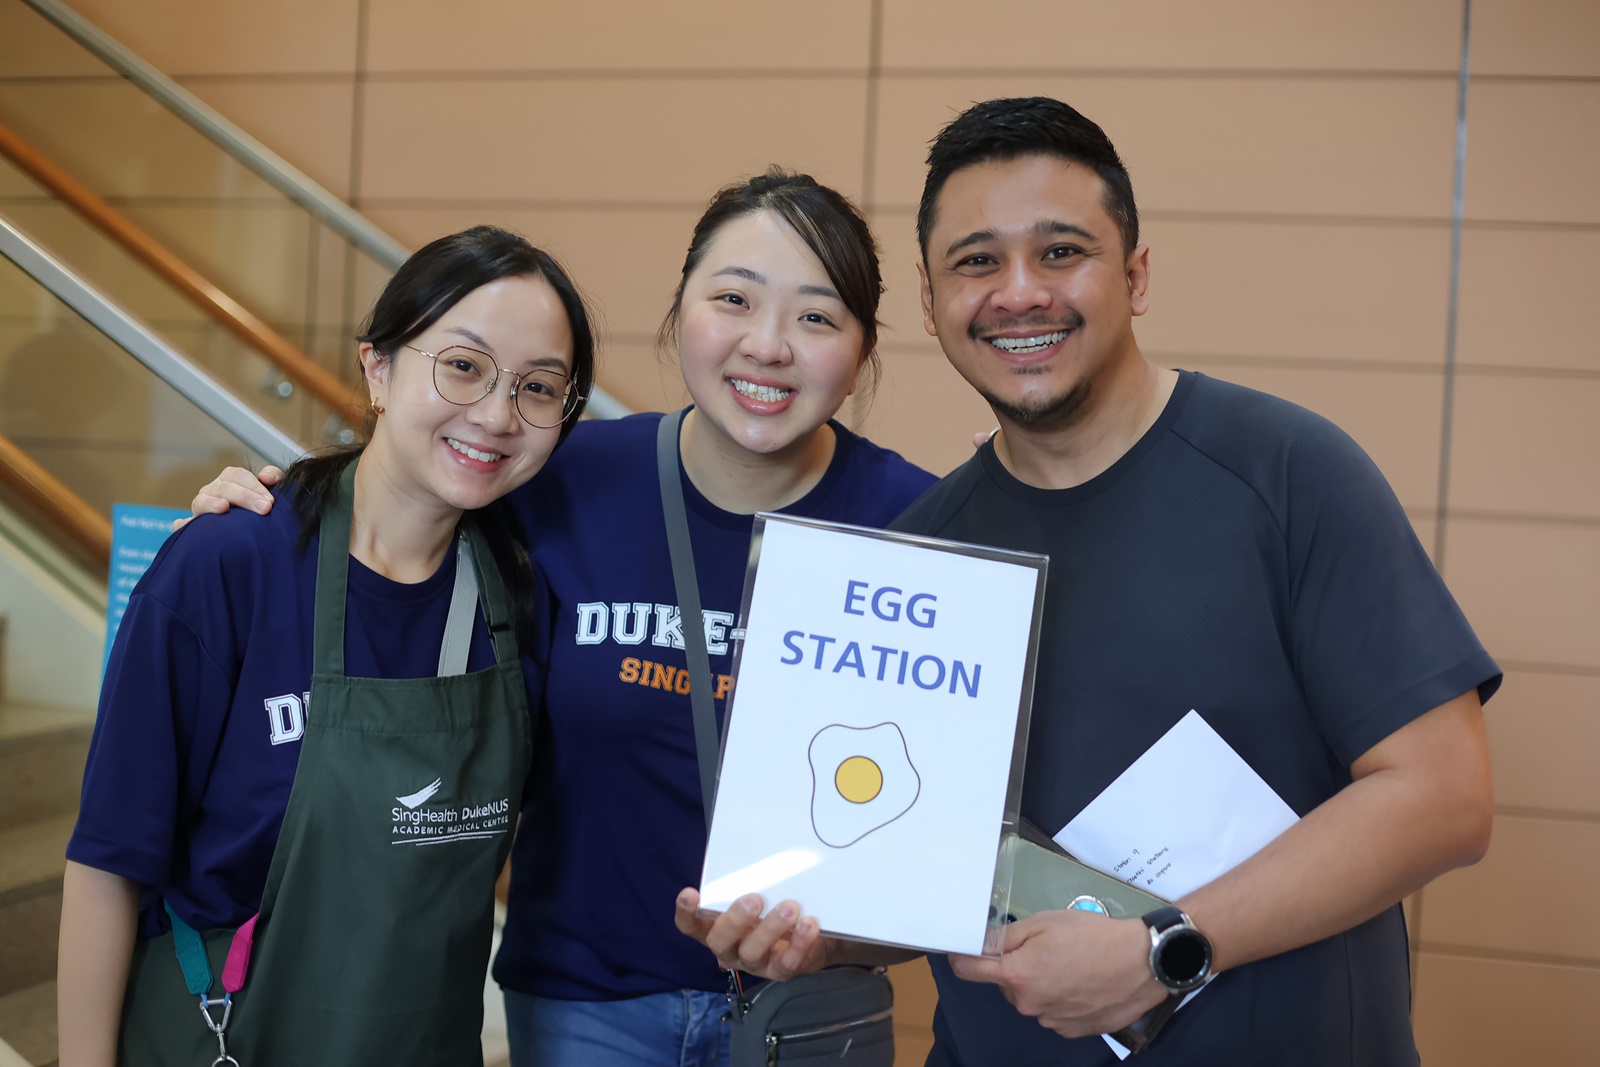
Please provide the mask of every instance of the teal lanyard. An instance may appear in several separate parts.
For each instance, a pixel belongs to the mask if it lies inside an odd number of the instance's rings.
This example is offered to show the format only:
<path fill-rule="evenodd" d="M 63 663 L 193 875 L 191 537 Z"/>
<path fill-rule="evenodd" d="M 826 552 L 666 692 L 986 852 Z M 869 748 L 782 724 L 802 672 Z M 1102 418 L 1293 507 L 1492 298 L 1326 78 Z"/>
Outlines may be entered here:
<path fill-rule="evenodd" d="M 231 1017 L 232 995 L 243 986 L 249 962 L 257 916 L 253 916 L 235 932 L 222 976 L 223 996 L 215 999 L 209 996 L 214 979 L 205 946 L 200 935 L 174 912 L 169 903 L 163 904 L 171 922 L 176 953 L 189 993 L 198 998 L 200 1011 L 208 1028 L 218 1039 L 219 1054 L 211 1067 L 238 1067 L 238 1062 L 227 1053 L 225 1032 Z M 212 1015 L 212 1009 L 219 1006 L 223 1009 L 220 1021 Z"/>
<path fill-rule="evenodd" d="M 178 916 L 168 904 L 163 903 L 171 922 L 176 952 L 189 994 L 197 996 L 207 996 L 213 983 L 213 977 L 205 947 L 198 933 Z"/>

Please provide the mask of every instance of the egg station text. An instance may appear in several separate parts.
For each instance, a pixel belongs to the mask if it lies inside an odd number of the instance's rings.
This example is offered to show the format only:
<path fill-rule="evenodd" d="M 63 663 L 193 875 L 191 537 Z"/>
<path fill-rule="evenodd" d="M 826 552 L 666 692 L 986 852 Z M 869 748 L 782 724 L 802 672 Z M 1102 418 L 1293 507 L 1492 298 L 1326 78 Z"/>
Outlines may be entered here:
<path fill-rule="evenodd" d="M 782 636 L 785 653 L 780 657 L 781 664 L 840 674 L 851 673 L 862 679 L 901 685 L 911 684 L 927 691 L 964 692 L 968 697 L 977 698 L 982 666 L 876 643 L 864 643 L 793 629 Z M 906 596 L 903 589 L 891 586 L 872 588 L 867 581 L 851 580 L 846 583 L 843 612 L 848 615 L 874 618 L 889 623 L 905 623 L 925 631 L 935 627 L 937 616 L 937 596 L 925 592 Z"/>

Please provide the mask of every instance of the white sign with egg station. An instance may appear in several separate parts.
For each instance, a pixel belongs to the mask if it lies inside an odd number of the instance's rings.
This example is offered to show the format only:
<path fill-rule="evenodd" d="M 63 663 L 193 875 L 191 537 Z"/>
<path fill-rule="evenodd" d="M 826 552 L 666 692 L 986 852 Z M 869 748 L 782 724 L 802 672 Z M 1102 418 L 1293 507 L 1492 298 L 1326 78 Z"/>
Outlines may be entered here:
<path fill-rule="evenodd" d="M 1034 555 L 763 513 L 757 517 L 737 658 L 701 891 L 703 910 L 720 913 L 745 893 L 760 893 L 769 907 L 795 899 L 828 935 L 975 955 L 986 951 L 992 903 L 1003 913 L 1010 872 L 996 868 L 1003 834 L 1015 826 L 1047 559 Z"/>

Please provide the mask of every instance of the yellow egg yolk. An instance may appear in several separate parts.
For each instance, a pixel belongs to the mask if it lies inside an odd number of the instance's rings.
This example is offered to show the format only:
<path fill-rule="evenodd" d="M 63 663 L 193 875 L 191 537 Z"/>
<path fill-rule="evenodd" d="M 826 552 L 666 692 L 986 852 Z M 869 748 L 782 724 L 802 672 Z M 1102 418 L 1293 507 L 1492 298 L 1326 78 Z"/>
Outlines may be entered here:
<path fill-rule="evenodd" d="M 835 775 L 835 785 L 841 796 L 852 803 L 861 804 L 872 800 L 880 793 L 883 783 L 882 771 L 874 761 L 864 756 L 852 756 L 840 764 Z"/>

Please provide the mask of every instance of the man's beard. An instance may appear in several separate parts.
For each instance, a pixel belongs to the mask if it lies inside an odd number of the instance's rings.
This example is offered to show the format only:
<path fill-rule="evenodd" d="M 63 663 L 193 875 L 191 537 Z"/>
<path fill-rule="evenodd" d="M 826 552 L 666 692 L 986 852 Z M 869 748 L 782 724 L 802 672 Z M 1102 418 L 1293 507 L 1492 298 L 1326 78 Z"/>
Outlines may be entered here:
<path fill-rule="evenodd" d="M 1068 428 L 1082 420 L 1088 414 L 1100 368 L 1096 368 L 1061 395 L 1039 397 L 1020 403 L 1008 401 L 979 386 L 974 386 L 998 415 L 1030 430 L 1055 430 Z M 1059 323 L 1044 323 L 1028 322 L 988 324 L 981 331 L 976 322 L 968 328 L 968 337 L 980 343 L 986 343 L 980 334 L 997 328 L 1006 329 L 1023 326 L 1065 330 L 1072 333 L 1082 329 L 1084 320 L 1080 313 L 1070 312 L 1065 320 Z M 1019 375 L 1048 373 L 1049 367 L 1022 367 L 1012 371 Z"/>
<path fill-rule="evenodd" d="M 977 389 L 999 416 L 1014 423 L 1021 429 L 1043 431 L 1066 429 L 1082 421 L 1089 413 L 1099 374 L 1097 370 L 1074 384 L 1062 394 L 1036 397 L 1022 402 L 1014 402 L 1004 399 L 981 387 Z"/>

